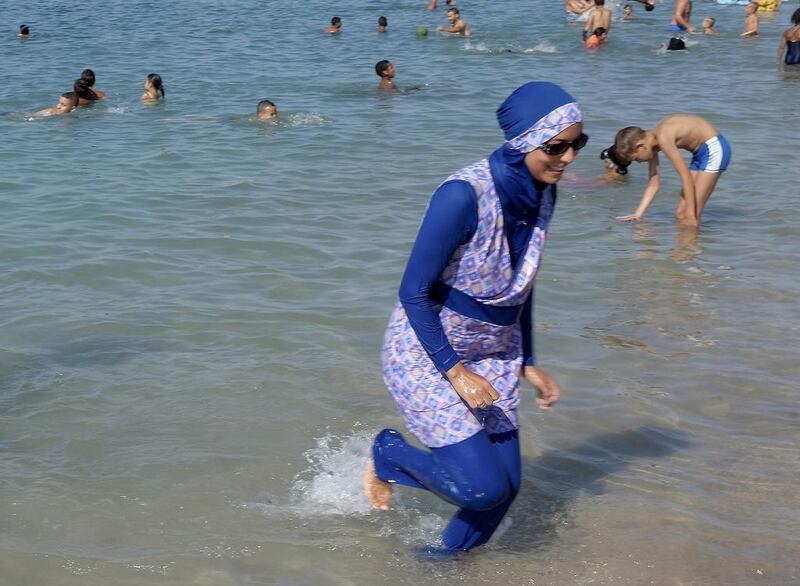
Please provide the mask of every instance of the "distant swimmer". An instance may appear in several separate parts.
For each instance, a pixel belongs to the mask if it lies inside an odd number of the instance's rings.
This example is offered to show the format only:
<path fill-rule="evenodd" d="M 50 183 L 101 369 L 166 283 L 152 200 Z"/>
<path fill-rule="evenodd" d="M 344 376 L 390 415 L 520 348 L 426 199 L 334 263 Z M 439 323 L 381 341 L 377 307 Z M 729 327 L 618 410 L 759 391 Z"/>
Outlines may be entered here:
<path fill-rule="evenodd" d="M 61 95 L 57 104 L 53 107 L 43 109 L 37 112 L 37 114 L 48 116 L 60 115 L 72 112 L 78 107 L 78 95 L 74 92 L 66 92 Z"/>
<path fill-rule="evenodd" d="M 19 28 L 19 32 L 18 37 L 22 39 L 27 39 L 31 36 L 29 27 L 25 24 L 21 24 Z"/>
<path fill-rule="evenodd" d="M 395 74 L 395 67 L 389 60 L 382 60 L 375 64 L 375 68 L 376 73 L 381 79 L 378 87 L 381 90 L 386 90 L 393 91 L 398 89 L 392 80 Z"/>
<path fill-rule="evenodd" d="M 459 10 L 453 6 L 447 13 L 447 18 L 451 25 L 449 28 L 441 26 L 437 27 L 437 31 L 458 35 L 465 37 L 471 36 L 471 31 L 469 26 L 460 16 Z"/>
<path fill-rule="evenodd" d="M 800 9 L 796 9 L 791 18 L 792 26 L 783 33 L 779 47 L 777 57 L 779 63 L 782 58 L 785 65 L 800 65 Z"/>
<path fill-rule="evenodd" d="M 605 0 L 594 0 L 595 8 L 589 16 L 582 33 L 585 41 L 590 33 L 594 31 L 598 28 L 603 28 L 606 34 L 610 30 L 612 14 L 611 11 L 604 7 Z"/>
<path fill-rule="evenodd" d="M 586 48 L 596 48 L 606 44 L 607 40 L 607 31 L 602 27 L 597 27 L 593 32 L 585 41 L 584 44 Z"/>
<path fill-rule="evenodd" d="M 378 24 L 377 31 L 380 33 L 384 33 L 388 32 L 388 21 L 386 17 L 381 15 L 378 19 Z"/>
<path fill-rule="evenodd" d="M 432 11 L 436 10 L 437 6 L 437 0 L 430 0 L 429 4 L 428 5 L 428 11 Z M 446 5 L 449 6 L 455 6 L 456 4 L 456 0 L 446 0 Z"/>
<path fill-rule="evenodd" d="M 696 28 L 690 22 L 692 7 L 692 0 L 676 0 L 671 23 L 667 28 L 672 31 L 687 31 L 691 33 L 696 32 Z"/>
<path fill-rule="evenodd" d="M 342 22 L 340 17 L 336 16 L 331 19 L 331 25 L 323 30 L 324 32 L 330 34 L 337 34 L 341 32 L 342 26 Z"/>
<path fill-rule="evenodd" d="M 713 28 L 715 24 L 715 19 L 711 17 L 705 17 L 702 22 L 702 31 L 704 35 L 713 35 L 717 34 Z"/>
<path fill-rule="evenodd" d="M 726 170 L 731 157 L 731 147 L 727 140 L 706 120 L 699 116 L 687 114 L 674 114 L 660 121 L 653 130 L 648 131 L 636 126 L 624 128 L 617 133 L 613 148 L 622 166 L 627 167 L 632 161 L 649 163 L 649 181 L 638 207 L 633 214 L 616 217 L 621 221 L 631 221 L 640 219 L 655 198 L 660 188 L 659 151 L 663 152 L 671 162 L 681 178 L 682 186 L 681 198 L 675 213 L 678 222 L 695 227 L 700 224 L 702 212 L 722 172 Z M 692 152 L 692 160 L 688 167 L 679 150 Z"/>
<path fill-rule="evenodd" d="M 99 90 L 94 87 L 96 81 L 95 74 L 92 69 L 85 69 L 81 75 L 81 79 L 85 80 L 98 99 L 105 99 L 106 95 L 104 91 Z"/>
<path fill-rule="evenodd" d="M 686 46 L 684 40 L 678 37 L 673 36 L 666 45 L 662 45 L 662 49 L 664 49 L 667 51 L 678 51 L 685 50 Z"/>
<path fill-rule="evenodd" d="M 165 92 L 163 82 L 161 76 L 155 73 L 149 73 L 144 84 L 145 91 L 142 95 L 140 99 L 146 101 L 154 101 L 165 97 Z"/>
<path fill-rule="evenodd" d="M 623 8 L 623 16 L 622 20 L 625 21 L 630 21 L 634 19 L 634 15 L 632 6 L 630 4 L 626 4 Z"/>
<path fill-rule="evenodd" d="M 568 21 L 575 21 L 582 15 L 593 8 L 593 4 L 591 2 L 584 0 L 565 0 L 564 7 Z"/>
<path fill-rule="evenodd" d="M 82 78 L 80 78 L 74 81 L 73 90 L 77 95 L 79 100 L 78 106 L 86 106 L 92 104 L 100 99 L 98 95 L 92 89 L 88 81 Z"/>
<path fill-rule="evenodd" d="M 264 99 L 258 102 L 256 116 L 257 120 L 262 121 L 269 120 L 277 117 L 278 114 L 276 105 L 272 101 Z"/>
<path fill-rule="evenodd" d="M 752 2 L 746 6 L 745 11 L 744 29 L 740 36 L 743 37 L 751 37 L 758 36 L 758 28 L 759 26 L 757 14 L 758 5 Z"/>

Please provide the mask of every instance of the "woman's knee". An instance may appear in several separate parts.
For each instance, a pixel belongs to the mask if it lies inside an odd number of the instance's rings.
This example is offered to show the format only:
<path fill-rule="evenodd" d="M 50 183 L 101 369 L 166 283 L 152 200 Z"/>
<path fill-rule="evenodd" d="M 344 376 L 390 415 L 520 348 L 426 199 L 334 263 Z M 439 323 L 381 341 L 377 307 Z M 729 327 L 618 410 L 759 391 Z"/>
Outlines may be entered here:
<path fill-rule="evenodd" d="M 514 490 L 513 485 L 505 478 L 496 478 L 485 478 L 468 486 L 464 486 L 458 499 L 459 506 L 469 509 L 482 511 L 495 508 L 514 498 L 518 490 Z"/>

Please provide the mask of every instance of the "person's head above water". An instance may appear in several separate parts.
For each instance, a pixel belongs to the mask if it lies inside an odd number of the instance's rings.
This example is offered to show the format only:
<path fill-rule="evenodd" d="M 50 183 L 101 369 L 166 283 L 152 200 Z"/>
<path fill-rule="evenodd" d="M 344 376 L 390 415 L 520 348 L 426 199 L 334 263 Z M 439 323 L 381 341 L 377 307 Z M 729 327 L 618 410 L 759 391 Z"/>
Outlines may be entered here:
<path fill-rule="evenodd" d="M 25 24 L 21 24 L 19 28 L 19 36 L 22 37 L 26 37 L 30 35 L 30 31 L 29 27 Z"/>
<path fill-rule="evenodd" d="M 621 175 L 626 175 L 628 172 L 628 167 L 632 161 L 621 158 L 616 151 L 615 145 L 611 147 L 603 150 L 600 155 L 601 160 L 610 161 L 617 173 Z"/>
<path fill-rule="evenodd" d="M 91 86 L 87 80 L 82 78 L 80 78 L 74 81 L 73 90 L 77 95 L 81 99 L 90 101 L 94 101 L 98 100 L 98 96 L 94 92 L 91 87 Z"/>
<path fill-rule="evenodd" d="M 447 12 L 447 16 L 448 20 L 452 23 L 457 21 L 460 17 L 460 13 L 458 9 L 459 8 L 454 7 L 450 7 Z"/>
<path fill-rule="evenodd" d="M 57 104 L 53 109 L 55 114 L 62 114 L 71 112 L 78 107 L 79 99 L 77 94 L 73 91 L 69 92 L 66 92 L 61 95 Z"/>
<path fill-rule="evenodd" d="M 672 37 L 669 42 L 666 48 L 669 51 L 674 51 L 685 50 L 686 46 L 684 40 L 680 38 L 676 37 Z"/>
<path fill-rule="evenodd" d="M 653 11 L 655 7 L 653 0 L 646 0 L 645 5 L 645 10 L 649 12 L 649 11 Z"/>
<path fill-rule="evenodd" d="M 598 28 L 594 29 L 593 33 L 596 37 L 601 38 L 606 35 L 607 31 L 604 27 L 596 27 Z"/>
<path fill-rule="evenodd" d="M 377 75 L 382 78 L 387 77 L 393 77 L 394 73 L 394 66 L 390 61 L 386 60 L 382 60 L 377 62 L 375 66 L 375 70 Z"/>
<path fill-rule="evenodd" d="M 271 101 L 265 99 L 260 101 L 257 105 L 257 109 L 256 116 L 258 120 L 268 120 L 277 117 L 277 108 L 275 104 Z"/>
<path fill-rule="evenodd" d="M 381 15 L 378 19 L 378 27 L 379 31 L 383 32 L 387 29 L 388 25 L 388 21 L 386 17 Z"/>
<path fill-rule="evenodd" d="M 331 26 L 334 27 L 340 27 L 342 22 L 340 17 L 336 16 L 331 19 Z"/>
<path fill-rule="evenodd" d="M 518 88 L 497 109 L 497 119 L 505 138 L 505 143 L 493 153 L 490 159 L 493 177 L 501 190 L 513 198 L 513 193 L 530 194 L 533 187 L 530 177 L 544 184 L 554 184 L 560 180 L 564 170 L 574 159 L 578 151 L 585 146 L 588 138 L 582 131 L 582 112 L 574 98 L 557 84 L 541 81 L 531 81 Z"/>
<path fill-rule="evenodd" d="M 159 74 L 153 73 L 147 74 L 147 77 L 144 86 L 146 90 L 150 93 L 154 94 L 153 97 L 157 98 L 160 92 L 161 98 L 165 97 L 165 92 L 162 79 Z"/>
<path fill-rule="evenodd" d="M 95 83 L 96 79 L 95 74 L 92 69 L 85 69 L 81 74 L 80 80 L 81 79 L 85 80 L 88 83 L 89 87 L 93 87 Z"/>
<path fill-rule="evenodd" d="M 647 162 L 654 158 L 657 141 L 654 134 L 636 126 L 632 126 L 621 129 L 616 135 L 614 144 L 612 148 L 615 154 L 616 160 L 612 159 L 618 167 L 628 167 L 632 161 L 641 162 Z"/>

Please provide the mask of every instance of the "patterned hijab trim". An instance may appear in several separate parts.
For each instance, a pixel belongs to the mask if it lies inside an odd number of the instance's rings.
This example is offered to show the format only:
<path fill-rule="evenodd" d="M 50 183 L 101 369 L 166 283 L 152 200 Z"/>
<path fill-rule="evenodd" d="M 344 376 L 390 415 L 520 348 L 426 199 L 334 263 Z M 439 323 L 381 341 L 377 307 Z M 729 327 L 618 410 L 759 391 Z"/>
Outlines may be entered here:
<path fill-rule="evenodd" d="M 506 146 L 517 153 L 527 153 L 535 150 L 574 124 L 582 122 L 582 113 L 578 103 L 572 102 L 559 107 L 539 120 L 529 129 L 513 139 L 506 141 Z"/>

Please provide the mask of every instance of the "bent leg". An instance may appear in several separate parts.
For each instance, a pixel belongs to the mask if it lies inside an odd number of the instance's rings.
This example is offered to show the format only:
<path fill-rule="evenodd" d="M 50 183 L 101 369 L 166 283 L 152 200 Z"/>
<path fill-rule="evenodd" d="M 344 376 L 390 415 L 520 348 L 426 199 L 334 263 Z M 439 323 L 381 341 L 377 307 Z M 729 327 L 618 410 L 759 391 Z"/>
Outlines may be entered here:
<path fill-rule="evenodd" d="M 503 464 L 505 474 L 509 489 L 507 498 L 501 503 L 489 510 L 481 511 L 465 508 L 458 511 L 443 532 L 442 539 L 445 546 L 451 550 L 465 550 L 487 543 L 497 529 L 514 500 L 519 490 L 521 482 L 521 461 L 518 434 L 517 430 L 501 434 L 488 436 Z"/>
<path fill-rule="evenodd" d="M 465 440 L 452 445 L 427 450 L 422 450 L 408 444 L 399 432 L 385 428 L 376 438 L 373 447 L 373 455 L 376 474 L 381 481 L 427 489 L 446 501 L 459 507 L 480 511 L 492 509 L 508 499 L 511 488 L 502 454 L 496 447 L 485 429 Z"/>

